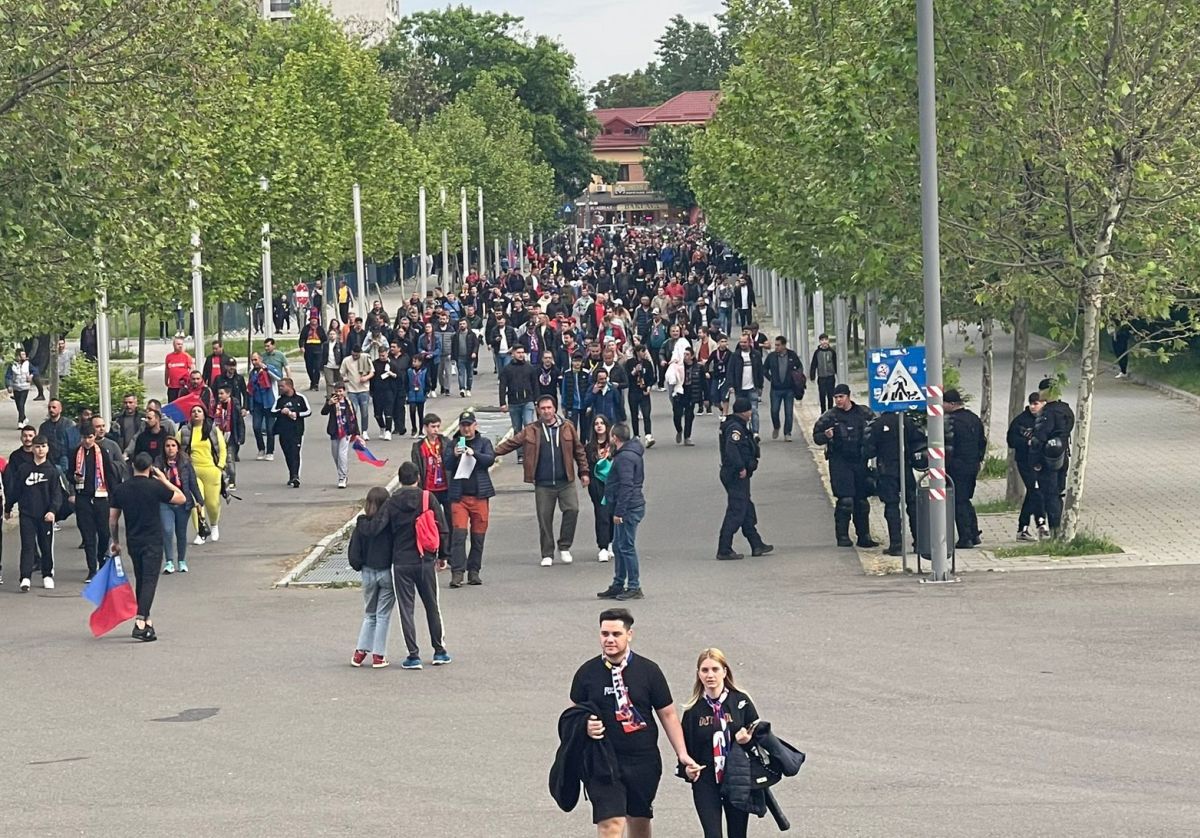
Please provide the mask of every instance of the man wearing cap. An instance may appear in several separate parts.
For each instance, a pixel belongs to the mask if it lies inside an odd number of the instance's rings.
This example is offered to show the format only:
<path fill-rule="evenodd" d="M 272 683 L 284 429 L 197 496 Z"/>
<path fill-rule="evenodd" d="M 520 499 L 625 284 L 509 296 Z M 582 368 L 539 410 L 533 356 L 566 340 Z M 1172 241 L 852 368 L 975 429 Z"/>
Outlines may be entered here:
<path fill-rule="evenodd" d="M 944 392 L 946 440 L 946 471 L 953 482 L 955 517 L 957 536 L 956 548 L 967 549 L 979 545 L 981 541 L 977 518 L 972 502 L 978 475 L 987 453 L 987 441 L 986 432 L 979 417 L 963 405 L 963 397 L 957 389 L 949 389 Z"/>
<path fill-rule="evenodd" d="M 734 402 L 732 412 L 721 425 L 721 440 L 719 477 L 727 496 L 727 504 L 718 540 L 717 560 L 741 560 L 744 554 L 733 552 L 732 538 L 739 527 L 751 546 L 753 556 L 767 555 L 774 546 L 764 543 L 756 527 L 757 521 L 756 510 L 751 497 L 751 479 L 759 461 L 759 446 L 749 427 L 752 413 L 752 404 L 746 396 L 739 396 Z"/>
<path fill-rule="evenodd" d="M 80 427 L 81 444 L 70 453 L 68 461 L 70 466 L 69 500 L 73 508 L 82 540 L 88 581 L 95 575 L 110 543 L 109 520 L 109 492 L 122 482 L 120 472 L 108 452 L 101 446 L 97 445 L 94 425 L 89 422 Z"/>
<path fill-rule="evenodd" d="M 849 386 L 842 382 L 833 388 L 834 406 L 822 414 L 814 425 L 813 438 L 816 444 L 826 446 L 826 458 L 829 464 L 831 487 L 836 500 L 834 515 L 837 544 L 841 547 L 854 546 L 849 537 L 850 522 L 853 518 L 857 537 L 857 546 L 866 548 L 879 546 L 871 537 L 869 529 L 870 509 L 867 458 L 864 444 L 866 428 L 874 419 L 874 413 L 867 407 L 853 402 Z"/>
<path fill-rule="evenodd" d="M 458 430 L 453 436 L 453 444 L 447 447 L 445 455 L 446 474 L 450 477 L 448 496 L 450 502 L 451 536 L 451 588 L 462 587 L 465 570 L 467 585 L 482 585 L 480 575 L 484 543 L 489 521 L 489 499 L 496 494 L 488 472 L 496 458 L 492 442 L 477 431 L 476 417 L 473 411 L 466 410 L 458 418 Z M 470 543 L 469 555 L 466 545 L 469 533 Z M 460 469 L 465 473 L 463 477 L 458 476 Z"/>
<path fill-rule="evenodd" d="M 1065 478 L 1068 472 L 1070 451 L 1070 438 L 1076 418 L 1070 407 L 1060 400 L 1060 387 L 1056 379 L 1046 378 L 1039 383 L 1043 403 L 1034 427 L 1034 438 L 1038 444 L 1042 457 L 1038 474 L 1038 483 L 1048 524 L 1054 537 L 1058 537 L 1062 514 L 1062 497 L 1065 490 Z"/>

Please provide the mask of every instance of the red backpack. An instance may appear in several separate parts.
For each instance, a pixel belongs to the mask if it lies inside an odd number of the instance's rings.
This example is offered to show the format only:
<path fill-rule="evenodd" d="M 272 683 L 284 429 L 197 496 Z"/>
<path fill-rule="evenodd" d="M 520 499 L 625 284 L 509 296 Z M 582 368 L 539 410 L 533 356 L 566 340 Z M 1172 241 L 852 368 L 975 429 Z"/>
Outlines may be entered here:
<path fill-rule="evenodd" d="M 429 491 L 423 491 L 423 506 L 422 511 L 415 521 L 415 533 L 416 547 L 421 555 L 437 554 L 440 547 L 440 532 L 434 511 L 430 507 L 430 495 Z"/>

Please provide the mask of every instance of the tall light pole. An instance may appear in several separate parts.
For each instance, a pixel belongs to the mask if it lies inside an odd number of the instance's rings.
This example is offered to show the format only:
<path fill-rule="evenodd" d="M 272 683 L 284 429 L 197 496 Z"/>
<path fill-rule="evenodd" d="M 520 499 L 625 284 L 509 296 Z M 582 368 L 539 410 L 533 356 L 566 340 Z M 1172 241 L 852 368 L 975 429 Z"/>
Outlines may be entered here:
<path fill-rule="evenodd" d="M 353 210 L 355 229 L 355 245 L 357 284 L 357 308 L 359 315 L 365 318 L 367 313 L 366 300 L 366 287 L 365 268 L 363 250 L 363 241 L 361 207 L 361 193 L 360 186 L 356 181 L 353 185 Z"/>
<path fill-rule="evenodd" d="M 484 198 L 482 186 L 478 190 L 478 225 L 479 267 L 480 277 L 485 278 L 487 274 L 486 261 L 486 251 L 484 221 Z"/>
<path fill-rule="evenodd" d="M 110 359 L 110 340 L 108 314 L 108 301 L 106 289 L 102 287 L 97 305 L 96 331 L 97 335 L 97 365 L 99 380 L 98 396 L 100 413 L 107 427 L 112 418 L 111 397 L 111 387 L 109 363 Z"/>
<path fill-rule="evenodd" d="M 272 275 L 270 226 L 269 222 L 263 221 L 261 230 L 262 240 L 262 273 L 264 330 L 266 338 L 274 338 L 274 329 L 272 313 Z M 265 176 L 260 178 L 260 186 L 265 195 L 269 187 L 268 180 Z M 251 319 L 251 334 L 253 333 L 252 314 Z"/>
<path fill-rule="evenodd" d="M 440 190 L 440 199 L 443 221 L 443 226 L 441 234 L 441 248 L 442 252 L 441 265 L 441 275 L 439 279 L 439 286 L 444 292 L 448 287 L 449 263 L 448 246 L 449 248 L 448 230 L 445 224 L 445 215 L 447 195 L 447 190 L 443 187 Z"/>
<path fill-rule="evenodd" d="M 494 237 L 494 264 L 497 275 L 499 275 L 501 263 L 500 254 L 500 244 L 499 239 Z"/>
<path fill-rule="evenodd" d="M 426 188 L 422 185 L 419 189 L 419 235 L 420 239 L 419 252 L 420 263 L 419 268 L 419 294 L 420 298 L 423 302 L 427 293 L 428 276 L 427 271 L 427 264 L 426 195 Z"/>
<path fill-rule="evenodd" d="M 191 232 L 192 260 L 191 264 L 193 337 L 193 353 L 195 360 L 205 358 L 204 345 L 203 291 L 201 241 L 197 215 L 198 211 L 198 204 L 195 199 L 189 199 L 189 208 L 193 216 L 193 227 Z"/>
<path fill-rule="evenodd" d="M 467 192 L 465 187 L 461 187 L 461 226 L 462 248 L 461 278 L 465 284 L 465 279 L 468 272 L 469 254 L 468 220 L 467 197 Z"/>
<path fill-rule="evenodd" d="M 937 158 L 933 0 L 917 0 L 918 72 L 923 274 L 924 278 L 924 321 L 926 352 L 928 440 L 930 539 L 932 582 L 949 581 L 943 390 L 941 290 Z"/>

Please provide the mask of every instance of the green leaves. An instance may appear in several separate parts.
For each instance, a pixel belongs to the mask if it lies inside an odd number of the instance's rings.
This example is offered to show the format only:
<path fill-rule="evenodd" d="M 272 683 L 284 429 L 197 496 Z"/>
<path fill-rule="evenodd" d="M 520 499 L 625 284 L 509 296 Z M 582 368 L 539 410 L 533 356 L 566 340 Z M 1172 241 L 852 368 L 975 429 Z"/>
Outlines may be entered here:
<path fill-rule="evenodd" d="M 664 195 L 672 206 L 689 209 L 696 205 L 696 197 L 689 180 L 692 163 L 692 151 L 695 138 L 701 129 L 691 125 L 665 125 L 656 128 L 652 132 L 643 165 L 651 187 Z"/>

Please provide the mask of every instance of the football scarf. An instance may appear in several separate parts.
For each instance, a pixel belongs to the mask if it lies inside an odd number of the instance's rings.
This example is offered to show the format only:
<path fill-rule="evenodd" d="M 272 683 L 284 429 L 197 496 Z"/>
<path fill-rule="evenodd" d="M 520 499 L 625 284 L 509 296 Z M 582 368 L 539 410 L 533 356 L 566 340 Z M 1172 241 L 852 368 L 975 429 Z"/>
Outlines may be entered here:
<path fill-rule="evenodd" d="M 628 691 L 623 679 L 623 672 L 632 658 L 631 650 L 620 665 L 614 665 L 606 659 L 605 663 L 611 670 L 616 706 L 616 719 L 621 723 L 624 733 L 629 734 L 646 728 L 647 724 L 630 699 Z"/>
<path fill-rule="evenodd" d="M 728 690 L 724 690 L 717 699 L 710 699 L 706 694 L 705 699 L 713 713 L 714 719 L 713 746 L 713 763 L 715 780 L 719 785 L 723 778 L 729 743 L 728 721 L 723 710 L 723 705 L 728 697 Z"/>

